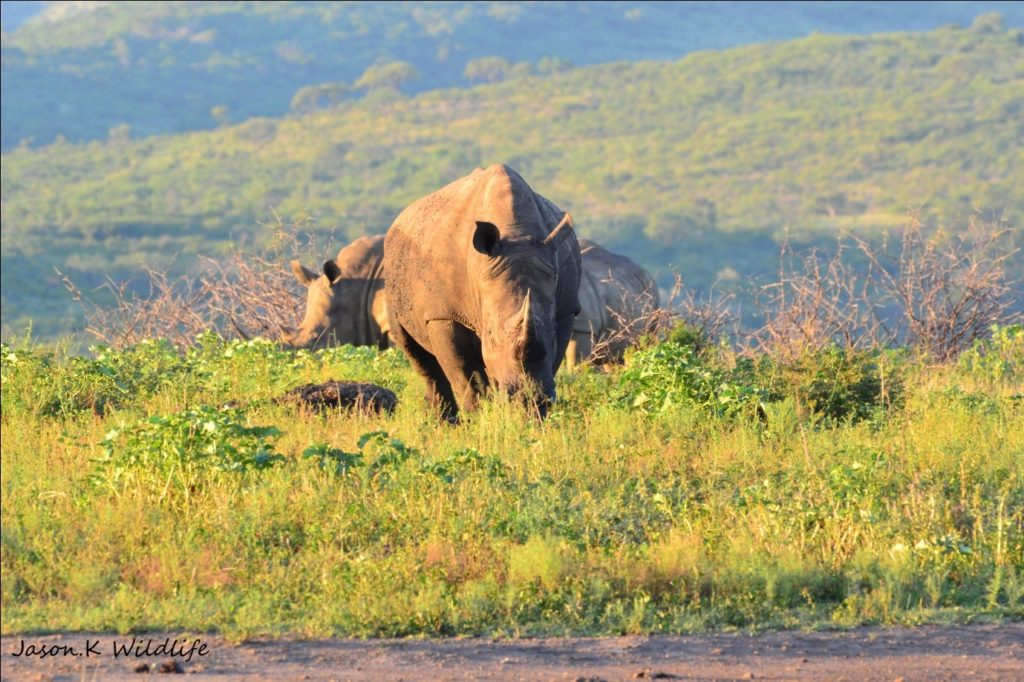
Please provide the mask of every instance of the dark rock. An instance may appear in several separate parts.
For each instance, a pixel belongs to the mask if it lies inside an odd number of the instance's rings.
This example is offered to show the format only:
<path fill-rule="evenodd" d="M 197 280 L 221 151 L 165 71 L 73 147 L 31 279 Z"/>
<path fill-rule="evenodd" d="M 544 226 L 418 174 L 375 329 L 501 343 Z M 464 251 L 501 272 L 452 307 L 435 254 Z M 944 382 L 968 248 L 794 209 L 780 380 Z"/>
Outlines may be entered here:
<path fill-rule="evenodd" d="M 169 659 L 159 665 L 158 672 L 161 673 L 168 673 L 181 674 L 185 672 L 176 659 Z"/>
<path fill-rule="evenodd" d="M 332 409 L 354 409 L 371 413 L 385 412 L 391 415 L 397 403 L 397 398 L 394 392 L 374 384 L 349 381 L 332 381 L 319 384 L 306 384 L 293 389 L 277 400 L 284 402 L 303 405 L 321 411 Z"/>

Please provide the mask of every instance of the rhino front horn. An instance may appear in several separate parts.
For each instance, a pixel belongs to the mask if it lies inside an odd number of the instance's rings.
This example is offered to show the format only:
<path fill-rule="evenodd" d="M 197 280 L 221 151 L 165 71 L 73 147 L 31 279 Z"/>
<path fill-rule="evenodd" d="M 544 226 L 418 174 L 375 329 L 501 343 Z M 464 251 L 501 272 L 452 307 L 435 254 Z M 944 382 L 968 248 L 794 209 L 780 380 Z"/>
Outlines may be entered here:
<path fill-rule="evenodd" d="M 573 230 L 573 220 L 570 214 L 566 212 L 562 219 L 549 235 L 544 239 L 543 244 L 554 248 L 559 247 Z"/>
<path fill-rule="evenodd" d="M 524 347 L 528 337 L 529 326 L 531 311 L 531 293 L 528 289 L 519 317 L 519 332 L 520 336 L 519 341 L 520 345 Z"/>

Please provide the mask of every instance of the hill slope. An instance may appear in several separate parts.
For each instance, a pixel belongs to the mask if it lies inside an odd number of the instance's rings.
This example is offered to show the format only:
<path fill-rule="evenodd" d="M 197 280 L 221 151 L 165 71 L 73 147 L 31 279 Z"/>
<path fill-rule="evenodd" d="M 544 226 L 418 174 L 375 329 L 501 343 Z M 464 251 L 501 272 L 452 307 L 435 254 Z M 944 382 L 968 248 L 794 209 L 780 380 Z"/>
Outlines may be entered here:
<path fill-rule="evenodd" d="M 467 84 L 463 74 L 469 61 L 491 55 L 535 66 L 548 56 L 585 64 L 618 60 L 675 59 L 688 52 L 806 36 L 813 31 L 852 33 L 933 28 L 951 22 L 968 25 L 976 15 L 997 9 L 1010 27 L 1024 27 L 1024 5 L 990 2 L 676 3 L 475 3 L 195 2 L 93 3 L 56 2 L 3 37 L 2 147 L 7 150 L 22 141 L 45 145 L 60 135 L 72 141 L 106 138 L 114 126 L 128 124 L 134 136 L 214 128 L 219 122 L 285 114 L 295 92 L 304 86 L 328 81 L 352 84 L 371 64 L 402 59 L 416 66 L 421 77 L 407 85 L 413 92 Z"/>
<path fill-rule="evenodd" d="M 463 90 L 435 91 L 412 98 L 384 94 L 297 118 L 259 119 L 214 131 L 147 139 L 54 145 L 4 154 L 2 186 L 4 332 L 9 333 L 30 311 L 64 329 L 71 319 L 66 308 L 53 309 L 56 284 L 48 274 L 52 264 L 79 273 L 124 275 L 142 260 L 164 265 L 170 253 L 208 252 L 253 229 L 271 207 L 288 220 L 311 215 L 320 231 L 338 227 L 345 236 L 384 231 L 406 203 L 488 162 L 503 161 L 518 169 L 535 188 L 575 214 L 582 233 L 662 271 L 670 264 L 684 272 L 690 285 L 707 286 L 719 275 L 743 278 L 775 267 L 774 239 L 786 225 L 809 236 L 900 225 L 908 208 L 919 207 L 938 221 L 961 226 L 975 210 L 1019 225 L 1024 209 L 1019 180 L 1024 176 L 1024 51 L 1020 32 L 944 29 L 928 33 L 849 37 L 816 36 L 789 43 L 691 55 L 675 63 L 619 63 Z"/>

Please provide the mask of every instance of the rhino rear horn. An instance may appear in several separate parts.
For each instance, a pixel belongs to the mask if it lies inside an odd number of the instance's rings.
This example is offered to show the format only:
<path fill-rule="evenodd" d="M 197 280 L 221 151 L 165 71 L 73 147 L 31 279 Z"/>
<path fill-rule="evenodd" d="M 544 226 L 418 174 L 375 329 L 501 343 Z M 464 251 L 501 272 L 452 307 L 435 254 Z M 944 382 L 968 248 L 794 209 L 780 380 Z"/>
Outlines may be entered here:
<path fill-rule="evenodd" d="M 528 336 L 530 318 L 531 314 L 531 293 L 528 289 L 520 313 L 520 322 L 521 328 L 519 331 L 520 335 L 519 342 L 521 347 L 525 347 Z"/>
<path fill-rule="evenodd" d="M 573 220 L 570 214 L 566 212 L 562 219 L 549 235 L 544 239 L 543 244 L 553 248 L 558 248 L 573 230 Z"/>
<path fill-rule="evenodd" d="M 302 265 L 296 260 L 291 260 L 291 269 L 294 275 L 300 284 L 307 287 L 317 278 L 317 274 Z"/>

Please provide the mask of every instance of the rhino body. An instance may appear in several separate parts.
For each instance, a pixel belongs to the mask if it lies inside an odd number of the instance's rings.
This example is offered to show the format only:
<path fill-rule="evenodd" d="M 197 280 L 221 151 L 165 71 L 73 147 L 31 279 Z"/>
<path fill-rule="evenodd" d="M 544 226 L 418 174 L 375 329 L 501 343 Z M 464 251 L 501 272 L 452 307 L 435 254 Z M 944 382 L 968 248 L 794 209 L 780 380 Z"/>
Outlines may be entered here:
<path fill-rule="evenodd" d="M 597 355 L 592 355 L 595 343 L 600 343 L 622 329 L 624 323 L 629 324 L 659 306 L 659 293 L 653 277 L 646 271 L 627 257 L 613 253 L 590 241 L 580 239 L 583 270 L 579 294 L 581 312 L 574 323 L 572 340 L 566 357 L 570 367 L 576 362 L 589 361 L 600 363 L 620 362 L 629 343 L 628 338 L 622 338 L 605 345 Z"/>
<path fill-rule="evenodd" d="M 292 267 L 297 279 L 308 288 L 306 314 L 297 332 L 285 336 L 285 344 L 298 348 L 311 348 L 344 344 L 376 346 L 382 349 L 388 346 L 388 327 L 383 264 L 383 236 L 362 237 L 341 250 L 334 262 L 344 275 L 332 283 L 328 275 L 318 275 L 293 261 Z M 582 262 L 582 277 L 578 296 L 581 310 L 575 321 L 565 360 L 570 368 L 581 362 L 613 363 L 621 361 L 627 345 L 626 339 L 604 348 L 598 356 L 591 357 L 593 347 L 620 329 L 622 321 L 631 321 L 660 304 L 658 290 L 650 274 L 627 257 L 615 254 L 588 240 L 579 239 Z M 324 271 L 333 269 L 329 261 L 324 264 Z"/>
<path fill-rule="evenodd" d="M 282 341 L 285 345 L 297 348 L 316 348 L 344 344 L 376 346 L 384 350 L 388 344 L 388 325 L 384 293 L 383 258 L 384 236 L 361 237 L 340 250 L 336 258 L 325 262 L 321 276 L 294 261 L 290 264 L 296 277 L 308 290 L 305 317 L 295 333 L 284 334 Z"/>
<path fill-rule="evenodd" d="M 581 274 L 580 251 L 569 215 L 530 188 L 516 172 L 501 164 L 478 170 L 411 204 L 398 216 L 385 236 L 384 268 L 387 273 L 386 297 L 391 340 L 402 349 L 427 383 L 427 398 L 439 406 L 443 417 L 454 422 L 460 409 L 473 410 L 486 387 L 529 396 L 543 417 L 547 402 L 555 398 L 554 375 L 563 359 L 580 306 L 578 296 Z"/>

